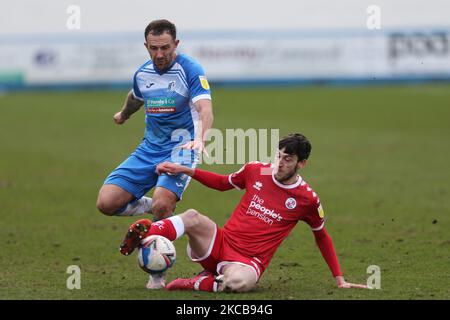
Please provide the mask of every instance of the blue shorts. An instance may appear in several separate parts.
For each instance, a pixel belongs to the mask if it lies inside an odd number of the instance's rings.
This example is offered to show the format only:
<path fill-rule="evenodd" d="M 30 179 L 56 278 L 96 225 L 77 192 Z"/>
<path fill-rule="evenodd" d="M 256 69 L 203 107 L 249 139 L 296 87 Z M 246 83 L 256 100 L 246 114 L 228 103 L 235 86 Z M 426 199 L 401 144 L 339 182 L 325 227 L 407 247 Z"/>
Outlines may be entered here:
<path fill-rule="evenodd" d="M 152 151 L 143 141 L 129 157 L 113 171 L 106 179 L 104 184 L 113 184 L 118 186 L 130 193 L 138 200 L 154 187 L 162 187 L 171 191 L 176 194 L 178 200 L 182 200 L 182 195 L 190 181 L 191 177 L 183 174 L 177 175 L 170 175 L 164 174 L 159 177 L 156 173 L 156 166 L 164 161 L 177 162 L 188 167 L 194 168 L 198 162 L 197 157 L 193 150 L 188 152 L 189 156 L 180 161 L 180 157 L 176 159 L 179 161 L 173 161 L 171 152 Z"/>

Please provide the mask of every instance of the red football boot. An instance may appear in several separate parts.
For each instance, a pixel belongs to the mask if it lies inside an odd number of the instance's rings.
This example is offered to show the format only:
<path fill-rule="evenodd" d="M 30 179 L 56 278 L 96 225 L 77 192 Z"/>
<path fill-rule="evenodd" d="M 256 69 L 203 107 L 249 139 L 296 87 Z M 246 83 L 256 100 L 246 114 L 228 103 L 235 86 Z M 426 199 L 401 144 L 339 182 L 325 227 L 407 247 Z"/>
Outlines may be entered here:
<path fill-rule="evenodd" d="M 218 285 L 218 281 L 213 273 L 206 270 L 204 270 L 196 276 L 192 278 L 178 278 L 174 280 L 164 287 L 165 289 L 170 291 L 177 290 L 188 290 L 216 292 Z M 200 286 L 203 281 L 205 281 L 206 286 Z"/>
<path fill-rule="evenodd" d="M 121 244 L 119 249 L 121 253 L 126 256 L 130 255 L 133 252 L 135 248 L 139 246 L 141 240 L 146 237 L 147 234 L 150 229 L 152 222 L 148 219 L 142 219 L 133 223 L 130 227 Z"/>

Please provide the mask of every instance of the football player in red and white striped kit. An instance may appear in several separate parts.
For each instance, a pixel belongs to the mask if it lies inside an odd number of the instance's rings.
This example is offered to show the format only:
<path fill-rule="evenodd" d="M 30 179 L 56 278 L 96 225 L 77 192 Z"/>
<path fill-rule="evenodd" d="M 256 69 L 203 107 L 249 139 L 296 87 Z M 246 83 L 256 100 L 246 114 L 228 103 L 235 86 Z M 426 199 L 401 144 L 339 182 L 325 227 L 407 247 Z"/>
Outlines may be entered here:
<path fill-rule="evenodd" d="M 229 175 L 222 175 L 199 169 L 195 169 L 168 162 L 158 165 L 157 170 L 158 174 L 168 174 L 173 175 L 186 174 L 208 187 L 221 191 L 233 189 L 245 189 L 245 193 L 226 224 L 221 228 L 208 217 L 193 209 L 188 210 L 181 214 L 153 223 L 149 220 L 143 219 L 132 224 L 121 246 L 121 254 L 128 255 L 138 246 L 141 240 L 150 235 L 161 235 L 172 241 L 185 234 L 189 237 L 188 253 L 192 261 L 202 264 L 204 271 L 195 277 L 187 279 L 177 278 L 165 287 L 169 290 L 186 290 L 247 292 L 253 289 L 268 266 L 272 257 L 282 242 L 296 225 L 298 221 L 304 221 L 310 226 L 318 246 L 339 288 L 369 288 L 365 285 L 348 283 L 344 279 L 331 239 L 324 226 L 324 213 L 318 196 L 297 172 L 305 166 L 311 150 L 311 144 L 305 136 L 297 133 L 288 135 L 280 141 L 275 164 L 256 162 L 247 163 L 238 171 Z"/>

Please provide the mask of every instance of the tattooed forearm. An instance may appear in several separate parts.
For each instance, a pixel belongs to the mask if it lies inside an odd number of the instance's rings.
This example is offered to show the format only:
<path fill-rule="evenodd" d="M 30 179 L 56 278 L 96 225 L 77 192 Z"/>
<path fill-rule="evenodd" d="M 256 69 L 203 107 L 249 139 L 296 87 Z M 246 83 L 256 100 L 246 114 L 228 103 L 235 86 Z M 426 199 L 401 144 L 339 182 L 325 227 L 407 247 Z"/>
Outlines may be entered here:
<path fill-rule="evenodd" d="M 127 96 L 125 102 L 125 103 L 121 111 L 122 115 L 126 118 L 128 119 L 131 115 L 140 109 L 140 107 L 145 103 L 142 101 L 134 98 L 132 91 L 130 91 Z"/>

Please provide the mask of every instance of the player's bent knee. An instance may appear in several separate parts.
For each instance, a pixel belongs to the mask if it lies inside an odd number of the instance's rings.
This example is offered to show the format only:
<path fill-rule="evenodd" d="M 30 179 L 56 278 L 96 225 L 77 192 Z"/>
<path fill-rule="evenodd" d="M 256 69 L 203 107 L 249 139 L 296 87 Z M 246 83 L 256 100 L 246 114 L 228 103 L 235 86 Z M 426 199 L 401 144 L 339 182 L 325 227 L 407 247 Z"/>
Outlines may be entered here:
<path fill-rule="evenodd" d="M 200 215 L 200 214 L 197 210 L 193 209 L 189 209 L 184 213 L 187 218 L 191 220 L 198 220 L 198 219 Z"/>
<path fill-rule="evenodd" d="M 195 229 L 197 227 L 201 224 L 201 215 L 197 210 L 193 209 L 188 209 L 188 210 L 184 212 L 182 218 L 185 224 L 186 231 Z"/>
<path fill-rule="evenodd" d="M 116 191 L 111 190 L 111 186 L 103 186 L 100 190 L 96 203 L 96 207 L 99 211 L 105 215 L 112 216 L 116 214 L 118 210 L 119 210 L 125 205 L 126 205 L 129 200 L 121 194 Z"/>
<path fill-rule="evenodd" d="M 242 280 L 237 284 L 235 289 L 234 292 L 241 293 L 248 292 L 254 289 L 256 285 L 256 283 L 246 281 Z"/>
<path fill-rule="evenodd" d="M 151 210 L 154 216 L 159 219 L 163 219 L 169 216 L 173 213 L 174 209 L 174 204 L 171 203 L 166 201 L 157 200 L 152 203 L 152 207 Z"/>
<path fill-rule="evenodd" d="M 254 275 L 251 270 L 246 267 L 243 267 L 234 265 L 230 265 L 228 269 L 225 270 L 223 281 L 223 289 L 227 291 L 243 293 L 241 292 L 247 292 L 252 290 L 256 287 L 257 281 L 256 277 Z"/>
<path fill-rule="evenodd" d="M 248 292 L 254 289 L 256 285 L 256 282 L 246 279 L 238 277 L 232 277 L 232 278 L 225 282 L 225 290 L 233 292 L 240 293 Z"/>
<path fill-rule="evenodd" d="M 117 212 L 118 209 L 114 206 L 113 206 L 109 203 L 100 199 L 99 199 L 96 204 L 96 206 L 99 212 L 105 214 L 103 215 L 112 216 Z"/>
<path fill-rule="evenodd" d="M 248 282 L 244 282 L 243 286 L 241 288 L 242 291 L 239 292 L 248 292 L 254 290 L 256 286 L 256 282 L 250 281 L 246 281 Z"/>

